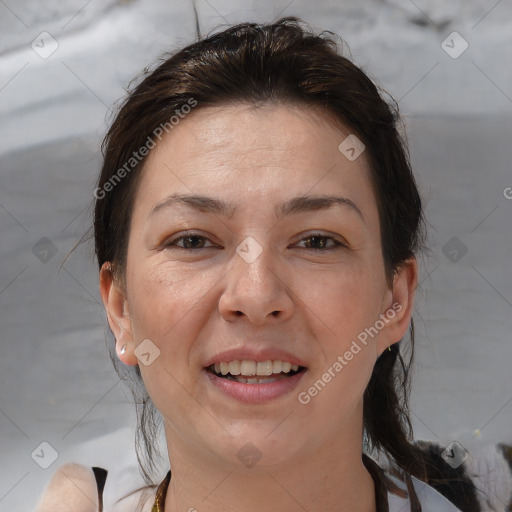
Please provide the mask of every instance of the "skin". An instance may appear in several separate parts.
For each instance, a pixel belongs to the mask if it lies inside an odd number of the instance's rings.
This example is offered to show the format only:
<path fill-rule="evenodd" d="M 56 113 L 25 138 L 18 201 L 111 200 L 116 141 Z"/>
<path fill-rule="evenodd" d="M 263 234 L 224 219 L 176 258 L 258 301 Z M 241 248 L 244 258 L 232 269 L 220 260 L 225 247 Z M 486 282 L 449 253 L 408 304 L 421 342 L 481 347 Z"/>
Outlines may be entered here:
<path fill-rule="evenodd" d="M 374 483 L 361 461 L 363 394 L 378 356 L 408 331 L 417 281 L 417 262 L 412 258 L 397 271 L 391 289 L 385 279 L 377 206 L 365 154 L 350 162 L 337 148 L 350 132 L 319 111 L 274 103 L 256 109 L 247 105 L 198 108 L 178 124 L 147 157 L 134 203 L 124 282 L 115 282 L 106 263 L 100 272 L 100 289 L 119 358 L 128 366 L 139 363 L 134 351 L 148 337 L 161 353 L 150 365 L 139 364 L 146 388 L 164 418 L 167 445 L 173 473 L 166 499 L 166 512 L 185 511 L 303 511 L 316 512 L 328 510 L 375 511 Z M 282 348 L 302 358 L 309 370 L 295 391 L 263 404 L 245 404 L 222 394 L 204 378 L 203 363 L 217 352 L 243 346 Z M 403 307 L 306 406 L 298 402 L 298 393 L 311 387 L 364 330 L 374 324 L 396 302 Z M 295 213 L 277 220 L 273 209 L 282 202 L 300 195 L 336 195 L 348 198 L 359 207 L 364 220 L 351 208 L 345 206 Z M 197 194 L 234 202 L 238 209 L 230 216 L 201 212 L 182 206 L 170 206 L 150 215 L 153 207 L 172 193 Z M 236 253 L 237 246 L 249 235 L 263 248 L 259 257 L 249 264 Z M 262 457 L 254 467 L 245 467 L 236 454 L 248 441 L 255 445 Z M 334 240 L 309 238 L 313 235 L 330 236 L 344 245 L 328 251 Z M 184 249 L 186 230 L 198 237 Z"/>
<path fill-rule="evenodd" d="M 91 468 L 76 464 L 69 463 L 62 466 L 55 472 L 36 508 L 36 512 L 68 512 L 71 510 L 74 512 L 94 512 L 98 510 L 98 506 L 97 489 L 94 474 Z"/>

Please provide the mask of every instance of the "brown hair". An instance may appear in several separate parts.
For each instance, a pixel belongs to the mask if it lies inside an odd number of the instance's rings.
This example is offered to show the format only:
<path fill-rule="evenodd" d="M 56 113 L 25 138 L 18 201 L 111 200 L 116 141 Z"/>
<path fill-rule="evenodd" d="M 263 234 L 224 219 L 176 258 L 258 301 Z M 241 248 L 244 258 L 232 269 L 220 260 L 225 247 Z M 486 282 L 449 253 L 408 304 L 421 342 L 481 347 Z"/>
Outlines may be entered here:
<path fill-rule="evenodd" d="M 258 104 L 280 102 L 303 105 L 320 109 L 350 129 L 365 145 L 379 211 L 383 258 L 388 283 L 392 283 L 394 274 L 403 263 L 424 248 L 424 219 L 421 201 L 411 167 L 406 142 L 399 133 L 400 119 L 396 102 L 383 99 L 383 93 L 361 69 L 339 53 L 335 34 L 325 31 L 317 35 L 298 18 L 288 17 L 269 24 L 243 23 L 213 34 L 169 55 L 152 71 L 146 70 L 140 82 L 131 91 L 119 110 L 103 142 L 104 161 L 97 187 L 101 190 L 156 130 L 192 99 L 197 102 L 196 109 L 229 103 Z M 375 364 L 372 376 L 364 395 L 365 449 L 384 453 L 393 465 L 402 470 L 412 492 L 411 474 L 426 481 L 425 465 L 411 441 L 412 431 L 408 408 L 409 370 L 413 354 L 414 324 L 411 320 L 410 334 L 411 342 L 406 358 L 399 342 L 385 351 Z M 131 213 L 138 180 L 143 163 L 144 158 L 96 202 L 94 224 L 96 253 L 100 269 L 106 260 L 112 263 L 115 276 L 122 280 L 124 276 Z M 158 420 L 136 367 L 135 372 L 141 386 L 132 388 L 140 408 L 138 447 L 145 446 L 148 466 L 142 469 L 148 482 L 153 465 L 154 441 Z M 117 368 L 125 377 L 129 370 Z M 413 503 L 417 501 L 412 491 Z"/>

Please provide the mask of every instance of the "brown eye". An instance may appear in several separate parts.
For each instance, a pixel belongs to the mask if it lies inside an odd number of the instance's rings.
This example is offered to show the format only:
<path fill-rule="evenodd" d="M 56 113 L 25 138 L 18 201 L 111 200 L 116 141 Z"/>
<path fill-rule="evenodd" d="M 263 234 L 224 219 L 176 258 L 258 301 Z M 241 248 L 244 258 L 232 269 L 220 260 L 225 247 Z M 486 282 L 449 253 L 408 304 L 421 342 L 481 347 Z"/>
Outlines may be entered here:
<path fill-rule="evenodd" d="M 304 248 L 322 251 L 328 251 L 326 250 L 336 249 L 340 247 L 344 247 L 344 244 L 343 244 L 332 237 L 319 234 L 314 234 L 309 236 L 302 239 L 301 242 L 306 240 L 306 247 Z M 331 242 L 329 246 L 328 244 L 329 240 Z"/>
<path fill-rule="evenodd" d="M 186 235 L 177 238 L 171 241 L 165 243 L 165 248 L 177 248 L 189 250 L 208 248 L 209 247 L 204 247 L 204 242 L 209 240 L 206 237 L 198 235 Z M 176 243 L 182 241 L 184 242 L 181 244 Z"/>

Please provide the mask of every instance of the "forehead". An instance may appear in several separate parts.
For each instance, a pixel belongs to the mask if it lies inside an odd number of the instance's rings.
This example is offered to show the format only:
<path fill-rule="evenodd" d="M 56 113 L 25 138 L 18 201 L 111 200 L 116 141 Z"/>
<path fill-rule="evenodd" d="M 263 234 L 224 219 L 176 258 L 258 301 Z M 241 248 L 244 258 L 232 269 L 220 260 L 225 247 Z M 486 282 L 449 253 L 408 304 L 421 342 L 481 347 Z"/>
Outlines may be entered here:
<path fill-rule="evenodd" d="M 176 125 L 149 154 L 144 166 L 135 203 L 144 203 L 144 209 L 150 208 L 172 192 L 206 194 L 210 192 L 218 197 L 229 197 L 239 203 L 250 196 L 254 200 L 263 200 L 267 203 L 276 195 L 282 200 L 284 195 L 297 195 L 309 193 L 332 193 L 337 189 L 358 203 L 375 203 L 367 161 L 364 152 L 354 161 L 349 160 L 339 149 L 340 144 L 352 133 L 322 111 L 306 107 L 281 104 L 269 104 L 258 107 L 244 104 L 197 108 Z"/>

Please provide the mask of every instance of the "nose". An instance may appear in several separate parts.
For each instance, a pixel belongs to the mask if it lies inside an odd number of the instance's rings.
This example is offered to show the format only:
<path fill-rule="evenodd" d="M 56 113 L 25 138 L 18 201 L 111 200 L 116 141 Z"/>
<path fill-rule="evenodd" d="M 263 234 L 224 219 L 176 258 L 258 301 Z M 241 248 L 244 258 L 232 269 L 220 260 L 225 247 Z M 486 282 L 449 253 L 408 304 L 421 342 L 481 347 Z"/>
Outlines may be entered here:
<path fill-rule="evenodd" d="M 255 325 L 263 325 L 268 322 L 284 321 L 292 316 L 294 307 L 289 282 L 288 272 L 281 265 L 277 266 L 275 256 L 270 248 L 260 246 L 261 253 L 254 259 L 245 257 L 243 251 L 234 253 L 231 266 L 226 276 L 226 286 L 219 300 L 219 309 L 221 314 L 226 321 L 232 322 L 241 317 L 245 317 L 247 321 Z M 255 247 L 251 247 L 252 252 Z"/>

